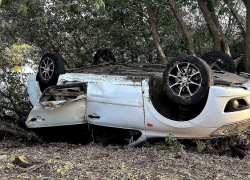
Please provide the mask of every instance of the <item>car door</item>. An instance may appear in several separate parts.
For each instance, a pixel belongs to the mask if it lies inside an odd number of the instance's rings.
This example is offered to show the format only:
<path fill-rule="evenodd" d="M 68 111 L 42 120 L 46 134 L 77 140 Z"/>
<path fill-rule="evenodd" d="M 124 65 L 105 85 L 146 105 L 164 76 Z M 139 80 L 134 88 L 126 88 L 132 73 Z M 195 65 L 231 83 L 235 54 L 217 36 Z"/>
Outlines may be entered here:
<path fill-rule="evenodd" d="M 79 84 L 60 85 L 54 86 L 47 88 L 40 98 L 38 103 L 34 107 L 31 111 L 26 121 L 27 128 L 37 128 L 44 127 L 61 126 L 70 125 L 83 124 L 87 123 L 86 118 L 86 97 L 87 83 L 77 83 Z"/>
<path fill-rule="evenodd" d="M 97 83 L 95 82 L 89 82 L 87 89 L 87 121 L 92 124 L 112 127 L 132 129 L 143 130 L 144 128 L 144 122 L 143 101 L 142 96 L 141 81 L 135 81 L 129 80 L 124 77 L 107 76 Z"/>

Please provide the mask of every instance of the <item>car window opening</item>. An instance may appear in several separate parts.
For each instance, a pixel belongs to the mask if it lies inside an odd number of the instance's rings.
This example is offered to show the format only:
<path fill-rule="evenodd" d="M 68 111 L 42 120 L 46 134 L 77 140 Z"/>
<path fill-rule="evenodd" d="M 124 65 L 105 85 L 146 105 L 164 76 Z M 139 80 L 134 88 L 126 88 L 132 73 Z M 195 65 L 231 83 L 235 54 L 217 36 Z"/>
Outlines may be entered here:
<path fill-rule="evenodd" d="M 53 101 L 68 101 L 76 99 L 80 96 L 82 95 L 86 95 L 86 88 L 87 90 L 86 84 L 75 84 L 71 85 L 68 85 L 56 87 L 54 87 L 47 89 L 40 101 L 42 102 Z"/>

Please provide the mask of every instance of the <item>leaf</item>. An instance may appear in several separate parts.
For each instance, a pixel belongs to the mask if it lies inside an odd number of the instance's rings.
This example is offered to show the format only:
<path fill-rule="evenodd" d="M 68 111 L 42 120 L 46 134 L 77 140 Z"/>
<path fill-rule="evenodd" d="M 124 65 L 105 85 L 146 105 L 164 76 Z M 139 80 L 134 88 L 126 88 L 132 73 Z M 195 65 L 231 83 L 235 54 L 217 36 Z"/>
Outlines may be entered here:
<path fill-rule="evenodd" d="M 38 24 L 40 24 L 44 21 L 44 17 L 42 16 L 38 17 L 36 17 L 36 20 Z"/>
<path fill-rule="evenodd" d="M 99 9 L 100 7 L 101 6 L 97 3 L 94 4 L 96 9 Z"/>
<path fill-rule="evenodd" d="M 10 161 L 13 161 L 15 159 L 12 155 L 10 158 Z"/>
<path fill-rule="evenodd" d="M 218 14 L 221 15 L 222 15 L 229 12 L 229 8 L 225 8 L 227 7 L 223 8 L 220 10 L 219 10 Z"/>
<path fill-rule="evenodd" d="M 28 7 L 24 5 L 25 6 L 23 6 L 18 9 L 18 13 L 27 13 Z"/>
<path fill-rule="evenodd" d="M 23 6 L 23 12 L 26 13 L 27 13 L 28 7 L 27 6 Z"/>
<path fill-rule="evenodd" d="M 201 145 L 198 145 L 197 147 L 197 151 L 200 152 L 202 152 L 203 148 Z"/>
<path fill-rule="evenodd" d="M 202 152 L 205 147 L 206 149 L 206 145 L 203 141 L 199 141 L 198 139 L 197 144 L 197 150 L 198 152 Z"/>
<path fill-rule="evenodd" d="M 211 150 L 212 148 L 211 144 L 207 144 L 207 149 Z"/>
<path fill-rule="evenodd" d="M 174 7 L 180 9 L 182 6 L 182 4 L 175 1 L 174 2 Z"/>
<path fill-rule="evenodd" d="M 166 143 L 171 144 L 174 140 L 173 134 L 172 136 L 171 134 L 169 135 L 165 138 L 165 142 L 168 142 Z"/>
<path fill-rule="evenodd" d="M 70 12 L 74 13 L 75 14 L 79 14 L 81 10 L 81 8 L 76 4 L 74 4 L 70 6 Z"/>
<path fill-rule="evenodd" d="M 65 162 L 65 164 L 64 168 L 68 171 L 68 170 L 73 168 L 73 164 L 72 163 L 68 161 L 69 162 Z"/>
<path fill-rule="evenodd" d="M 96 0 L 94 4 L 94 5 L 97 10 L 101 7 L 105 7 L 105 4 L 103 0 Z"/>
<path fill-rule="evenodd" d="M 9 163 L 6 165 L 14 167 L 14 165 L 10 163 Z"/>
<path fill-rule="evenodd" d="M 121 169 L 124 170 L 125 168 L 125 163 L 123 162 L 121 166 Z"/>

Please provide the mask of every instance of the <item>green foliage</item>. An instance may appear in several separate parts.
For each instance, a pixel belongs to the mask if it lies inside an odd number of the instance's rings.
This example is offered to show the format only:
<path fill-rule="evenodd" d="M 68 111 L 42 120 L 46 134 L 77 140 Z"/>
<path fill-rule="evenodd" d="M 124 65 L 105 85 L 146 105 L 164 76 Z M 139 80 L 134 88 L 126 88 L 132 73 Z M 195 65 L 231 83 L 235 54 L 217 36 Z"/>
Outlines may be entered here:
<path fill-rule="evenodd" d="M 177 139 L 172 136 L 174 135 L 169 134 L 171 135 L 168 135 L 165 139 L 165 141 L 168 146 L 164 148 L 166 148 L 168 150 L 172 152 L 177 152 L 182 150 L 182 146 L 178 141 Z M 159 147 L 161 148 L 158 150 L 164 149 L 163 147 Z"/>
<path fill-rule="evenodd" d="M 235 40 L 235 39 L 231 41 L 230 48 L 232 56 L 232 57 L 236 57 L 242 54 L 244 54 L 243 49 L 244 49 L 243 44 L 244 46 L 244 41 L 243 39 L 239 39 Z"/>
<path fill-rule="evenodd" d="M 43 142 L 42 138 L 38 136 L 38 135 L 33 132 L 29 132 L 28 135 L 27 140 L 29 141 L 33 140 L 31 141 L 34 141 L 38 143 L 42 143 Z"/>
<path fill-rule="evenodd" d="M 198 139 L 197 144 L 197 150 L 198 152 L 202 152 L 204 148 L 205 149 L 206 148 L 206 144 L 202 141 L 199 141 Z"/>
<path fill-rule="evenodd" d="M 157 62 L 158 59 L 152 39 L 151 29 L 144 17 L 136 11 L 126 9 L 129 6 L 144 12 L 146 14 L 144 1 L 140 2 L 131 0 L 129 1 L 105 1 L 101 0 L 87 1 L 68 1 L 64 0 L 40 1 L 36 0 L 30 1 L 27 0 L 4 4 L 4 12 L 2 17 L 7 22 L 11 21 L 15 18 L 15 23 L 11 25 L 11 29 L 6 27 L 5 35 L 9 30 L 8 39 L 22 39 L 26 43 L 38 47 L 41 55 L 47 52 L 60 52 L 68 63 L 69 67 L 75 67 L 81 64 L 87 64 L 92 61 L 93 54 L 100 48 L 110 48 L 114 53 L 118 62 Z M 156 24 L 163 43 L 163 49 L 167 49 L 167 56 L 172 57 L 186 53 L 186 48 L 179 48 L 180 41 L 183 41 L 183 37 L 176 21 L 170 10 L 166 11 L 166 7 L 159 3 L 150 3 L 154 11 Z M 177 2 L 179 6 L 182 4 Z"/>
<path fill-rule="evenodd" d="M 18 13 L 27 13 L 27 11 L 28 7 L 25 5 L 23 6 L 22 6 L 18 9 Z"/>
<path fill-rule="evenodd" d="M 8 115 L 16 118 L 21 117 L 26 118 L 29 112 L 29 106 L 28 95 L 26 91 L 26 84 L 27 75 L 22 74 L 19 72 L 13 72 L 7 68 L 1 68 L 0 71 L 0 82 L 1 87 L 0 92 L 0 114 L 4 115 Z"/>
<path fill-rule="evenodd" d="M 210 145 L 210 141 L 207 141 L 206 143 L 202 141 L 198 140 L 197 142 L 196 140 L 197 146 L 197 150 L 200 154 L 203 150 L 208 149 L 206 150 L 211 150 L 212 148 L 211 143 Z"/>
<path fill-rule="evenodd" d="M 223 14 L 229 13 L 230 10 L 228 9 L 230 8 L 224 7 L 223 8 L 219 10 L 218 14 L 221 15 L 225 15 Z"/>

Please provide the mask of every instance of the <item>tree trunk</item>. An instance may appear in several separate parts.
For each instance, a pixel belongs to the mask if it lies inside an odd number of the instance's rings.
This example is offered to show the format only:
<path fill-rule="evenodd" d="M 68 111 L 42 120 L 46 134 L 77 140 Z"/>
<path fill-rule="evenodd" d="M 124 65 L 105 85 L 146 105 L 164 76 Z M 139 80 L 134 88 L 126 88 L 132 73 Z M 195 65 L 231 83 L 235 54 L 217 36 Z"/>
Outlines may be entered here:
<path fill-rule="evenodd" d="M 153 39 L 155 46 L 156 49 L 161 59 L 162 64 L 163 63 L 167 63 L 167 60 L 160 44 L 159 37 L 157 30 L 156 24 L 155 24 L 154 20 L 154 16 L 150 5 L 148 1 L 147 3 L 147 0 L 145 0 L 145 4 L 147 9 L 149 20 L 149 25 L 150 23 L 152 33 Z"/>
<path fill-rule="evenodd" d="M 223 40 L 221 40 L 222 44 L 222 47 L 224 51 L 225 52 L 231 56 L 230 49 L 228 43 L 226 39 L 226 37 L 219 22 L 218 17 L 215 13 L 214 5 L 212 1 L 213 0 L 207 0 L 208 6 L 209 11 L 210 11 L 215 24 L 218 29 L 219 34 L 221 39 Z"/>
<path fill-rule="evenodd" d="M 246 9 L 246 27 L 245 40 L 245 44 L 244 61 L 245 71 L 248 73 L 250 73 L 250 1 L 248 0 L 244 0 L 246 1 L 242 1 L 245 3 Z"/>
<path fill-rule="evenodd" d="M 184 21 L 183 21 L 182 17 L 179 12 L 177 8 L 174 7 L 174 5 L 173 0 L 168 0 L 171 10 L 173 13 L 176 19 L 179 24 L 182 31 L 187 41 L 188 49 L 190 55 L 194 55 L 195 57 L 196 53 L 195 55 L 195 50 L 192 37 L 191 36 Z"/>
<path fill-rule="evenodd" d="M 221 43 L 219 31 L 215 23 L 214 22 L 212 15 L 207 6 L 206 2 L 203 0 L 197 0 L 200 8 L 203 14 L 206 21 L 208 27 L 213 37 L 214 45 L 214 51 L 221 51 Z"/>
<path fill-rule="evenodd" d="M 231 56 L 230 49 L 228 43 L 226 39 L 226 37 L 219 22 L 217 15 L 216 16 L 215 12 L 213 12 L 211 13 L 215 23 L 217 27 L 220 34 L 220 36 L 222 44 L 222 48 L 224 51 L 225 52 L 229 55 Z"/>

